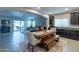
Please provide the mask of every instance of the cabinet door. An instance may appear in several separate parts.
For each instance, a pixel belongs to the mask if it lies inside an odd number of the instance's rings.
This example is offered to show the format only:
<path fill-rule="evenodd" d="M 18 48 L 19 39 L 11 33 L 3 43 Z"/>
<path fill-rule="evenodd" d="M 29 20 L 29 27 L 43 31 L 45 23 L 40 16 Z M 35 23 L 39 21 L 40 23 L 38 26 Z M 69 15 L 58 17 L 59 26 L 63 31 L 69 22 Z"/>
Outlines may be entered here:
<path fill-rule="evenodd" d="M 76 13 L 71 13 L 71 24 L 74 25 L 78 25 L 79 23 L 79 13 L 78 12 Z"/>
<path fill-rule="evenodd" d="M 75 24 L 75 13 L 72 13 L 71 16 L 71 24 Z"/>
<path fill-rule="evenodd" d="M 78 14 L 78 26 L 79 24 L 79 12 Z"/>
<path fill-rule="evenodd" d="M 77 25 L 78 24 L 79 14 L 79 13 L 75 13 L 75 24 Z"/>

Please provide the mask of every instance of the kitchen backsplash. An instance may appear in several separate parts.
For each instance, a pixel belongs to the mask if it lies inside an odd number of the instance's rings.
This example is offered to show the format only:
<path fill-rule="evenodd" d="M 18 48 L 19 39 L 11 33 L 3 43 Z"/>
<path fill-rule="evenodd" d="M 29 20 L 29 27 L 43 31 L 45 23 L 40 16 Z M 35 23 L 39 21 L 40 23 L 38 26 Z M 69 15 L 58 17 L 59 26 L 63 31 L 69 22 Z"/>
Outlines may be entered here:
<path fill-rule="evenodd" d="M 79 28 L 79 25 L 71 25 L 70 28 Z"/>

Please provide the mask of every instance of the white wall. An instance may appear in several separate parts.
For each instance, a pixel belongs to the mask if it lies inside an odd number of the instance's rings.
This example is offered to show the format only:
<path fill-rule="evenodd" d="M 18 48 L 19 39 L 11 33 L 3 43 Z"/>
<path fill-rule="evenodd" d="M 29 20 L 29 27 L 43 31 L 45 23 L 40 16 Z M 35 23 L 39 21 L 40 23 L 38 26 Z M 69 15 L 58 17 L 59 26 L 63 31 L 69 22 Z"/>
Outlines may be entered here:
<path fill-rule="evenodd" d="M 70 21 L 70 14 L 68 12 L 67 14 L 63 14 L 55 15 L 55 19 L 57 19 L 68 18 Z"/>
<path fill-rule="evenodd" d="M 71 28 L 79 28 L 79 25 L 71 25 L 71 15 L 68 13 L 63 14 L 55 15 L 55 20 L 59 19 L 68 18 L 69 20 L 70 25 L 68 26 Z"/>
<path fill-rule="evenodd" d="M 70 23 L 70 17 L 71 17 L 69 13 L 64 13 L 66 14 L 61 14 L 53 16 L 55 17 L 54 20 L 58 20 L 59 19 L 64 20 L 66 17 L 69 21 L 68 20 L 69 24 L 69 28 L 71 24 Z"/>

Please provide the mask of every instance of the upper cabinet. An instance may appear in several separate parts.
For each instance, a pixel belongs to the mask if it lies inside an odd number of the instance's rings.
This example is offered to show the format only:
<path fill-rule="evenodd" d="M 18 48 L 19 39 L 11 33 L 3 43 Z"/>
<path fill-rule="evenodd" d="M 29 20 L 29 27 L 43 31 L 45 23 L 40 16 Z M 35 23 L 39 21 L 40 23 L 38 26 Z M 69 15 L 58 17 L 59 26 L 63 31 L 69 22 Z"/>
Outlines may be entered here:
<path fill-rule="evenodd" d="M 79 12 L 74 12 L 76 13 L 71 13 L 71 24 L 74 25 L 78 25 L 79 23 Z"/>

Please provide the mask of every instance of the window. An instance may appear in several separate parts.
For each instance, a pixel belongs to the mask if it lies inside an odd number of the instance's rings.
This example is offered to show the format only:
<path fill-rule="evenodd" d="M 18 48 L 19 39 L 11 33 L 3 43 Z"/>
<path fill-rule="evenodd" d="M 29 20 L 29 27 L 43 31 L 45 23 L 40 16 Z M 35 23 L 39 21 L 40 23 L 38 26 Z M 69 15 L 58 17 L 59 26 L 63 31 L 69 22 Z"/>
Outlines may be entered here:
<path fill-rule="evenodd" d="M 27 21 L 27 27 L 30 27 L 31 25 L 31 21 Z"/>
<path fill-rule="evenodd" d="M 35 27 L 35 21 L 33 21 L 29 20 L 28 22 L 27 20 L 27 27 L 31 27 L 29 26 Z"/>
<path fill-rule="evenodd" d="M 64 18 L 62 19 L 55 19 L 54 22 L 54 26 L 57 27 L 69 27 L 70 23 L 69 19 L 68 18 Z"/>
<path fill-rule="evenodd" d="M 33 27 L 35 27 L 35 21 L 32 22 Z"/>

